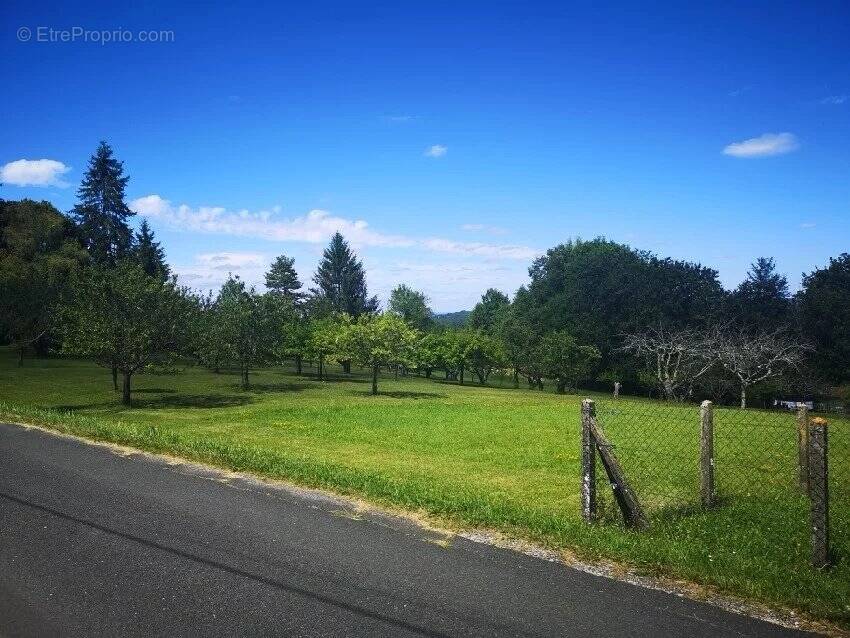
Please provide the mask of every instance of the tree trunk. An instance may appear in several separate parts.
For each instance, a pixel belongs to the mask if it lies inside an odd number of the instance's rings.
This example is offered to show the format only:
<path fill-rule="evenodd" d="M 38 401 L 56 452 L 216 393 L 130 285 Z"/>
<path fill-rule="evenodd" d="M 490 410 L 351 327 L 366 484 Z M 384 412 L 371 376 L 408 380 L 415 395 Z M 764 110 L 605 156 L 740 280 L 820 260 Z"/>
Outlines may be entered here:
<path fill-rule="evenodd" d="M 445 371 L 445 380 L 449 380 L 450 376 L 450 373 L 448 368 L 446 368 Z"/>
<path fill-rule="evenodd" d="M 519 388 L 519 373 L 518 368 L 514 368 L 513 383 L 514 390 Z"/>
<path fill-rule="evenodd" d="M 396 380 L 398 379 L 398 375 L 399 367 L 397 364 L 395 367 L 394 365 L 394 379 Z"/>
<path fill-rule="evenodd" d="M 241 372 L 242 374 L 242 389 L 248 389 L 250 385 L 249 378 L 249 368 L 247 364 L 243 364 Z"/>
<path fill-rule="evenodd" d="M 323 371 L 324 365 L 324 355 L 320 353 L 318 360 L 318 379 L 322 382 L 324 378 L 323 375 L 324 369 Z"/>
<path fill-rule="evenodd" d="M 19 354 L 18 367 L 23 367 L 24 363 L 24 345 L 22 344 L 19 349 Z"/>
<path fill-rule="evenodd" d="M 132 407 L 131 394 L 131 378 L 132 374 L 128 372 L 124 372 L 123 375 L 122 398 L 122 404 L 128 407 Z"/>
<path fill-rule="evenodd" d="M 296 370 L 296 374 L 300 376 L 302 373 L 302 359 L 301 355 L 296 355 L 295 358 Z"/>
<path fill-rule="evenodd" d="M 112 379 L 114 392 L 119 390 L 118 383 L 118 369 L 114 364 L 111 369 Z"/>
<path fill-rule="evenodd" d="M 461 366 L 459 372 L 459 382 L 462 386 L 464 383 L 464 366 Z"/>
<path fill-rule="evenodd" d="M 671 401 L 674 397 L 672 382 L 668 379 L 664 379 L 663 385 L 664 397 L 666 401 Z"/>
<path fill-rule="evenodd" d="M 537 380 L 537 385 L 539 390 L 542 391 L 543 391 L 544 387 L 543 384 L 542 377 L 538 377 Z"/>
<path fill-rule="evenodd" d="M 50 347 L 50 338 L 46 334 L 42 334 L 35 342 L 34 347 L 35 345 L 36 356 L 40 358 L 44 358 L 48 356 Z"/>
<path fill-rule="evenodd" d="M 351 372 L 351 361 L 349 360 L 345 360 L 341 362 L 342 367 L 345 374 L 350 374 Z"/>
<path fill-rule="evenodd" d="M 566 381 L 558 378 L 557 382 L 557 386 L 556 390 L 558 394 L 563 394 L 565 393 L 566 385 Z"/>
<path fill-rule="evenodd" d="M 426 368 L 425 373 L 426 379 L 430 379 L 431 377 L 432 372 L 431 368 Z"/>
<path fill-rule="evenodd" d="M 372 395 L 378 395 L 378 381 L 379 365 L 372 365 Z"/>
<path fill-rule="evenodd" d="M 746 386 L 742 385 L 741 388 L 741 398 L 740 405 L 741 409 L 746 409 Z"/>

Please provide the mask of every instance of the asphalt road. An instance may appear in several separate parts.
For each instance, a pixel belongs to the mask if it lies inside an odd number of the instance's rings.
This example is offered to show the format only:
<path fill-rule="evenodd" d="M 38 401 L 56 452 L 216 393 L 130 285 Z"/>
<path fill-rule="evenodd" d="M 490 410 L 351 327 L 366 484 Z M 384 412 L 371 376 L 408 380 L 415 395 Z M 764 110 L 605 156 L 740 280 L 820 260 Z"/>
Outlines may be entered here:
<path fill-rule="evenodd" d="M 0 636 L 192 635 L 363 636 L 790 636 L 803 634 L 672 595 L 584 573 L 553 562 L 459 538 L 448 538 L 405 521 L 376 514 L 359 515 L 345 503 L 307 492 L 289 490 L 139 454 L 122 455 L 108 449 L 38 431 L 0 424 Z"/>

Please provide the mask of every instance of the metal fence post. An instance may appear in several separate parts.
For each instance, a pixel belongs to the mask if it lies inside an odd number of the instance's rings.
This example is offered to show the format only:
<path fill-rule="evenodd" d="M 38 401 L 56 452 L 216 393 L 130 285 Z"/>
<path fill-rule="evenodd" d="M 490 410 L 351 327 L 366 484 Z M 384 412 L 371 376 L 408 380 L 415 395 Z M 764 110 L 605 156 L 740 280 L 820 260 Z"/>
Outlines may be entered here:
<path fill-rule="evenodd" d="M 828 449 L 827 420 L 816 416 L 808 423 L 808 479 L 811 513 L 812 555 L 812 563 L 817 568 L 823 568 L 829 566 L 829 506 L 828 483 Z"/>
<path fill-rule="evenodd" d="M 700 410 L 701 433 L 700 438 L 700 482 L 702 507 L 707 508 L 713 506 L 715 501 L 714 446 L 713 405 L 711 401 L 706 400 L 701 403 Z"/>
<path fill-rule="evenodd" d="M 595 469 L 595 442 L 592 432 L 592 425 L 596 418 L 595 405 L 594 401 L 590 399 L 583 399 L 581 406 L 581 496 L 582 517 L 587 522 L 591 522 L 596 519 L 597 509 Z"/>
<path fill-rule="evenodd" d="M 802 404 L 798 409 L 796 419 L 797 423 L 797 427 L 799 470 L 799 485 L 800 489 L 807 493 L 809 488 L 809 475 L 808 468 L 809 464 L 808 457 L 809 431 L 809 422 L 808 407 Z"/>

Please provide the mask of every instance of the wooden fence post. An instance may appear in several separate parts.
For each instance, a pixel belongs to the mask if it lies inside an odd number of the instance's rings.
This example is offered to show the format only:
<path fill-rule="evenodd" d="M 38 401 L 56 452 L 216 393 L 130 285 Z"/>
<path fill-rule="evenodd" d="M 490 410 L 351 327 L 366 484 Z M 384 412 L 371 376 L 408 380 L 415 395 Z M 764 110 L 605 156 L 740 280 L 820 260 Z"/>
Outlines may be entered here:
<path fill-rule="evenodd" d="M 591 522 L 596 519 L 597 511 L 595 468 L 595 442 L 592 432 L 596 417 L 594 400 L 584 399 L 581 405 L 581 495 L 582 518 L 587 522 Z"/>
<path fill-rule="evenodd" d="M 620 508 L 627 526 L 640 529 L 645 529 L 649 527 L 649 523 L 646 517 L 634 491 L 629 484 L 618 460 L 613 450 L 613 446 L 609 443 L 603 431 L 594 418 L 589 421 L 592 437 L 595 441 L 596 447 L 599 452 L 601 460 L 616 500 Z"/>
<path fill-rule="evenodd" d="M 808 494 L 809 487 L 808 468 L 809 464 L 808 457 L 809 431 L 809 422 L 808 407 L 802 404 L 798 409 L 796 419 L 797 423 L 797 427 L 799 470 L 799 486 L 802 491 Z"/>
<path fill-rule="evenodd" d="M 701 433 L 700 438 L 700 474 L 701 500 L 703 508 L 711 508 L 715 502 L 715 483 L 713 409 L 713 403 L 707 400 L 701 403 L 700 410 Z"/>
<path fill-rule="evenodd" d="M 812 555 L 812 563 L 817 568 L 824 568 L 830 565 L 829 554 L 829 505 L 828 482 L 828 449 L 827 420 L 816 416 L 808 423 L 808 479 L 811 513 Z"/>

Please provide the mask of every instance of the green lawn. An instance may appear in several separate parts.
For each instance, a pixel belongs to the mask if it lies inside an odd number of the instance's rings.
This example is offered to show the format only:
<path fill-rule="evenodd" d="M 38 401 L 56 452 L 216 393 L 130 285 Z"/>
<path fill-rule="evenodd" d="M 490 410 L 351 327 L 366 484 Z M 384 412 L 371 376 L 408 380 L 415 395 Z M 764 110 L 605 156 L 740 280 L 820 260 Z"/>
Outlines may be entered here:
<path fill-rule="evenodd" d="M 434 515 L 448 522 L 499 529 L 555 547 L 572 549 L 584 557 L 614 559 L 645 570 L 699 582 L 768 603 L 787 606 L 850 626 L 850 549 L 847 481 L 833 485 L 833 537 L 839 563 L 826 573 L 810 568 L 806 504 L 794 487 L 796 457 L 793 417 L 755 411 L 719 410 L 716 418 L 718 477 L 723 503 L 709 513 L 690 506 L 699 501 L 696 468 L 698 422 L 696 406 L 669 406 L 643 400 L 600 401 L 600 418 L 652 519 L 649 532 L 630 532 L 615 522 L 587 526 L 579 520 L 579 396 L 473 385 L 460 386 L 422 378 L 381 379 L 379 397 L 370 396 L 367 375 L 321 382 L 274 368 L 252 375 L 253 389 L 245 392 L 238 389 L 239 376 L 189 368 L 176 375 L 136 377 L 133 410 L 120 407 L 107 370 L 82 361 L 29 359 L 18 369 L 13 354 L 0 350 L 0 418 L 37 422 L 85 435 L 322 487 Z M 846 420 L 830 419 L 833 475 L 850 479 L 850 429 Z"/>

